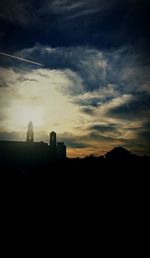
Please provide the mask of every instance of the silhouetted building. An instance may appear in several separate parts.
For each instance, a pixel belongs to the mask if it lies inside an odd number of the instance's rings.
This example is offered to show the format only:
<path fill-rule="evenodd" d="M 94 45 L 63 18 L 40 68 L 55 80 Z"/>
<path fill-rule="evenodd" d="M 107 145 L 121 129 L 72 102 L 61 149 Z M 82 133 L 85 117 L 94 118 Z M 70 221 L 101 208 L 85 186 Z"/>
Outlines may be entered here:
<path fill-rule="evenodd" d="M 53 130 L 50 134 L 50 145 L 56 147 L 56 142 L 57 142 L 56 138 L 56 134 Z"/>
<path fill-rule="evenodd" d="M 62 159 L 66 158 L 66 147 L 63 142 L 58 142 L 57 144 L 57 137 L 55 132 L 53 130 L 50 134 L 50 146 L 49 144 L 51 156 L 55 159 Z"/>
<path fill-rule="evenodd" d="M 30 121 L 28 125 L 28 129 L 27 134 L 26 142 L 31 143 L 35 142 L 34 141 L 34 137 L 33 128 L 33 123 Z"/>
<path fill-rule="evenodd" d="M 49 147 L 50 151 L 50 155 L 52 159 L 56 159 L 56 134 L 53 130 L 50 134 L 50 143 Z"/>
<path fill-rule="evenodd" d="M 66 158 L 66 147 L 63 142 L 58 142 L 57 145 L 56 154 L 58 159 L 62 159 Z"/>
<path fill-rule="evenodd" d="M 35 142 L 31 144 L 26 142 L 12 141 L 0 141 L 0 154 L 1 164 L 5 164 L 9 163 L 10 164 L 25 165 L 36 165 L 38 166 L 40 164 L 44 165 L 45 163 L 49 161 L 50 157 L 49 152 L 49 148 L 48 144 L 45 143 Z"/>
<path fill-rule="evenodd" d="M 27 133 L 26 142 L 16 141 L 0 141 L 0 156 L 1 164 L 7 164 L 7 163 L 20 165 L 24 164 L 25 165 L 37 165 L 37 166 L 41 165 L 43 166 L 50 162 L 54 160 L 60 159 L 62 160 L 66 158 L 66 147 L 63 142 L 59 143 L 57 143 L 56 133 L 54 131 L 50 133 L 50 144 L 48 145 L 47 143 L 41 142 L 34 142 L 34 138 L 33 125 L 31 121 L 30 121 L 28 125 L 28 129 Z"/>

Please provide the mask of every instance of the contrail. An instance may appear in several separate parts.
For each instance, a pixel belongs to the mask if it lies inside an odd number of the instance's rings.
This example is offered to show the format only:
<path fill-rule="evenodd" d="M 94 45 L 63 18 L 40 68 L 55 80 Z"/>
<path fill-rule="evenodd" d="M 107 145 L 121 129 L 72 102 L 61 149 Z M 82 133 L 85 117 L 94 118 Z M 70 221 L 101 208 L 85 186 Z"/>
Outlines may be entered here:
<path fill-rule="evenodd" d="M 0 55 L 1 55 L 13 58 L 19 60 L 23 61 L 37 65 L 41 66 L 45 66 L 43 64 L 36 62 L 26 59 L 12 55 L 1 52 L 0 51 Z"/>

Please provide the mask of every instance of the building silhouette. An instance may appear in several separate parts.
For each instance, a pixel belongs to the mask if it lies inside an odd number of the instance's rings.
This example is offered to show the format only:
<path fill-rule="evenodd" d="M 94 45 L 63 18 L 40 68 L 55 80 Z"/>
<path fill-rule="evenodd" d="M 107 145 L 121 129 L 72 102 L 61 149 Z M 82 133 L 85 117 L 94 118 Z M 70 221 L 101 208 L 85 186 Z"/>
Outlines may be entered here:
<path fill-rule="evenodd" d="M 53 130 L 50 134 L 50 146 L 49 144 L 50 151 L 52 156 L 57 158 L 58 159 L 64 159 L 65 156 L 66 158 L 66 147 L 63 142 L 58 142 L 57 144 L 57 137 L 55 132 Z"/>
<path fill-rule="evenodd" d="M 64 142 L 58 142 L 57 144 L 56 155 L 58 159 L 63 159 L 63 157 L 66 157 L 66 145 L 65 147 Z"/>
<path fill-rule="evenodd" d="M 8 162 L 17 164 L 32 165 L 36 165 L 41 164 L 42 166 L 52 161 L 59 160 L 64 160 L 66 157 L 66 147 L 64 143 L 62 142 L 58 142 L 57 144 L 57 137 L 55 132 L 53 130 L 50 134 L 50 138 L 49 143 L 39 142 L 35 142 L 34 140 L 33 123 L 30 121 L 28 125 L 26 137 L 26 141 L 0 141 L 0 159 L 4 162 L 2 163 L 7 164 Z"/>
<path fill-rule="evenodd" d="M 53 130 L 50 134 L 50 145 L 56 148 L 56 142 L 57 142 L 56 138 L 56 134 Z"/>
<path fill-rule="evenodd" d="M 33 125 L 32 121 L 30 121 L 28 125 L 28 129 L 27 134 L 26 142 L 31 143 L 29 142 L 33 143 L 34 142 L 34 138 Z"/>

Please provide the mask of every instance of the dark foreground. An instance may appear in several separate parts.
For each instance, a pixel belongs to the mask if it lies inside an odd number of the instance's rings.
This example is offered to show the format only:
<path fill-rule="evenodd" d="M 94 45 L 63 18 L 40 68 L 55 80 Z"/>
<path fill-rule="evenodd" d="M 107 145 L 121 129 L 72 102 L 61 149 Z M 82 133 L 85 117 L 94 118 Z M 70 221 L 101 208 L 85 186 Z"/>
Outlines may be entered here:
<path fill-rule="evenodd" d="M 118 184 L 131 183 L 139 183 L 141 179 L 141 173 L 148 173 L 149 169 L 149 158 L 145 158 L 119 159 L 114 160 L 90 157 L 92 158 L 80 159 L 67 159 L 63 161 L 55 161 L 50 163 L 45 166 L 38 164 L 38 166 L 30 164 L 21 166 L 17 164 L 6 164 L 1 167 L 1 189 L 6 195 L 10 196 L 13 194 L 22 194 L 24 193 L 31 196 L 40 196 L 44 195 L 51 200 L 97 200 L 102 198 L 104 194 L 111 193 L 112 183 Z"/>

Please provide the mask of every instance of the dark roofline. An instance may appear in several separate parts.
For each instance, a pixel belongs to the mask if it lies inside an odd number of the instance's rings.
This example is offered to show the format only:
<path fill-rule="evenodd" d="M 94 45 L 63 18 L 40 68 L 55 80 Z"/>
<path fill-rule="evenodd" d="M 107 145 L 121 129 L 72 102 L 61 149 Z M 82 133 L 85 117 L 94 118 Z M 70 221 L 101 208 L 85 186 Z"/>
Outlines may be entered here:
<path fill-rule="evenodd" d="M 29 143 L 24 141 L 12 141 L 4 140 L 0 140 L 0 144 L 3 143 L 10 143 L 14 144 L 12 143 L 25 144 L 29 144 L 27 145 L 31 144 L 29 145 L 33 144 L 31 145 L 38 144 L 48 145 L 48 143 L 42 142 L 33 142 Z"/>

